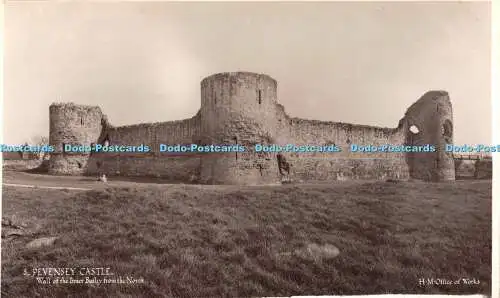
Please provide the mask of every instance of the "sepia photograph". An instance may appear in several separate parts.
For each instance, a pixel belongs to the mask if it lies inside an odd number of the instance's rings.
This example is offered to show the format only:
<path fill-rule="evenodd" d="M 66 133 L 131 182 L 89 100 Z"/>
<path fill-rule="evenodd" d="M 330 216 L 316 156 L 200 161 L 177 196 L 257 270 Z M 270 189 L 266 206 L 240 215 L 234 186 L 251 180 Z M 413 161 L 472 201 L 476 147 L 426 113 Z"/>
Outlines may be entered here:
<path fill-rule="evenodd" d="M 500 151 L 500 144 L 493 144 L 491 80 L 491 2 L 480 2 L 161 2 L 5 1 L 3 7 L 3 83 L 1 225 L 1 297 L 273 297 L 408 294 L 473 295 L 492 297 L 492 155 Z"/>

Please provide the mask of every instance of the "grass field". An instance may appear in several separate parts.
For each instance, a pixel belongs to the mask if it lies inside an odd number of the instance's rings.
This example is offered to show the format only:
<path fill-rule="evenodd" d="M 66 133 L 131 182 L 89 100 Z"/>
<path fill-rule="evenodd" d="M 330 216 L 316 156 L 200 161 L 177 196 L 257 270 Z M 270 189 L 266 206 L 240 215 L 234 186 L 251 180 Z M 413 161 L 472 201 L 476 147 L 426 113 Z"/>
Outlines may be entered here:
<path fill-rule="evenodd" d="M 2 297 L 227 297 L 406 293 L 489 294 L 491 274 L 491 181 L 459 181 L 451 183 L 389 182 L 349 182 L 326 185 L 297 185 L 250 187 L 217 187 L 189 185 L 154 185 L 115 188 L 79 192 L 73 191 L 3 187 L 3 215 L 28 221 L 41 227 L 39 236 L 57 236 L 61 238 L 53 246 L 31 251 L 24 246 L 31 238 L 20 238 L 2 242 Z M 86 267 L 110 267 L 115 276 L 143 278 L 145 283 L 100 285 L 41 285 L 32 277 L 23 277 L 23 270 L 38 267 Z M 419 278 L 453 279 L 466 278 L 480 280 L 478 285 L 448 285 L 420 286 Z M 341 253 L 334 258 L 320 248 L 326 244 L 335 245 Z M 314 244 L 318 249 L 306 250 Z"/>

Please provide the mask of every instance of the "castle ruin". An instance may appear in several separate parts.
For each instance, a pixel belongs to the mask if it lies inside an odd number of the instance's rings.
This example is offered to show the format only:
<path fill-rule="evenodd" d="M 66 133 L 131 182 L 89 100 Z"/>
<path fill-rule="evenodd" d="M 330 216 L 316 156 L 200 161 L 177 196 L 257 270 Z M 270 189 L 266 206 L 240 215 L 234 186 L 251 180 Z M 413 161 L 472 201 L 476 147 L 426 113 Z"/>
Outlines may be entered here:
<path fill-rule="evenodd" d="M 61 175 L 95 175 L 99 172 L 107 175 L 160 177 L 178 181 L 212 184 L 264 184 L 281 181 L 275 153 L 236 152 L 224 153 L 186 153 L 178 154 L 159 152 L 159 144 L 238 144 L 250 149 L 256 144 L 335 145 L 343 149 L 339 153 L 287 153 L 287 159 L 292 166 L 292 179 L 307 181 L 322 181 L 352 179 L 417 179 L 429 181 L 455 180 L 454 160 L 452 154 L 444 152 L 444 145 L 453 143 L 452 107 L 447 91 L 431 91 L 426 93 L 408 109 L 396 128 L 387 128 L 294 118 L 287 115 L 283 106 L 277 101 L 277 81 L 266 75 L 247 72 L 216 73 L 201 81 L 201 108 L 191 119 L 113 127 L 99 107 L 63 103 L 50 105 L 50 143 L 56 150 L 50 157 L 48 174 Z M 106 142 L 112 145 L 148 145 L 154 151 L 147 153 L 64 153 L 63 144 L 88 145 Z M 357 154 L 350 152 L 350 143 L 380 145 L 388 144 L 401 145 L 435 145 L 438 150 L 434 152 L 418 153 L 391 153 L 381 152 Z M 417 132 L 410 127 L 418 127 Z"/>

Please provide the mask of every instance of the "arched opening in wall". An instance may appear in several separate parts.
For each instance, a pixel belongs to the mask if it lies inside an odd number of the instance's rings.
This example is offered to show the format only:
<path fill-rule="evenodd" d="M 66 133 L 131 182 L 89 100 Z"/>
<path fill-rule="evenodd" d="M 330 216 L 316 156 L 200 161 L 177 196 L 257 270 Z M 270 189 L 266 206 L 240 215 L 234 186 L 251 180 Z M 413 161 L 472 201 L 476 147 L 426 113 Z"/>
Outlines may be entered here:
<path fill-rule="evenodd" d="M 258 103 L 261 104 L 262 102 L 262 90 L 258 90 Z"/>
<path fill-rule="evenodd" d="M 77 165 L 80 170 L 82 168 L 82 164 L 79 162 L 77 162 Z"/>
<path fill-rule="evenodd" d="M 108 133 L 103 140 L 102 145 L 105 146 L 109 146 L 110 142 L 110 139 Z"/>
<path fill-rule="evenodd" d="M 82 127 L 84 124 L 84 120 L 82 116 L 80 120 Z"/>
<path fill-rule="evenodd" d="M 410 132 L 415 135 L 416 133 L 417 135 L 420 131 L 420 130 L 416 125 L 411 125 L 409 129 Z"/>
<path fill-rule="evenodd" d="M 451 122 L 448 118 L 443 124 L 443 136 L 445 140 L 448 144 L 452 142 L 453 131 L 453 127 Z"/>
<path fill-rule="evenodd" d="M 348 138 L 346 141 L 346 142 L 349 146 L 351 144 L 351 140 Z"/>

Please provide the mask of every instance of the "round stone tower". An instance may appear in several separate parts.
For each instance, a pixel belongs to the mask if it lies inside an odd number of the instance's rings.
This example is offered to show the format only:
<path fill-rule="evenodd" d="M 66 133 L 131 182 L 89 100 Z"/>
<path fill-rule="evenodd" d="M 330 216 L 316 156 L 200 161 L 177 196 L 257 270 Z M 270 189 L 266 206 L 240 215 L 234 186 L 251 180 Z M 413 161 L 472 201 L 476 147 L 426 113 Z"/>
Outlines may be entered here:
<path fill-rule="evenodd" d="M 86 173 L 90 152 L 64 152 L 64 145 L 81 146 L 89 146 L 93 143 L 96 143 L 101 133 L 102 127 L 102 113 L 99 107 L 79 105 L 71 103 L 66 103 L 62 104 L 52 104 L 49 108 L 50 126 L 49 143 L 54 146 L 55 152 L 51 153 L 49 164 L 49 174 L 60 175 L 81 175 Z"/>
<path fill-rule="evenodd" d="M 446 144 L 453 144 L 453 120 L 452 105 L 448 93 L 444 91 L 430 91 L 425 94 L 409 108 L 405 115 L 405 119 L 403 128 L 406 132 L 406 145 L 435 145 L 436 152 L 407 153 L 407 160 L 411 178 L 419 179 L 429 181 L 440 181 L 455 180 L 455 170 L 453 154 L 445 151 Z"/>
<path fill-rule="evenodd" d="M 209 154 L 203 153 L 201 161 L 200 182 L 212 184 L 250 184 L 267 183 L 278 179 L 276 164 L 271 155 L 254 153 L 254 145 L 258 143 L 270 144 L 274 138 L 276 123 L 277 81 L 267 75 L 247 72 L 235 72 L 214 74 L 201 81 L 201 130 L 199 142 L 205 145 L 240 145 L 246 147 L 246 152 L 214 153 Z"/>

